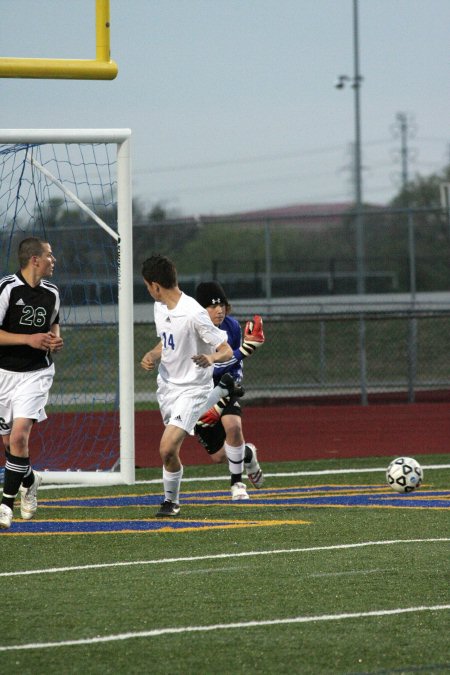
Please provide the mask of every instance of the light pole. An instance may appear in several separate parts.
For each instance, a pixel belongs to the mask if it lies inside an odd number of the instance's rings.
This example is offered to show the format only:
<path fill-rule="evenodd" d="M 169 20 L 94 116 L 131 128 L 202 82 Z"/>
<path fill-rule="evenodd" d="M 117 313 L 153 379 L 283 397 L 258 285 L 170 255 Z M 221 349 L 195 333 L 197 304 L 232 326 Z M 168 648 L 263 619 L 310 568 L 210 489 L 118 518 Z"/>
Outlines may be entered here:
<path fill-rule="evenodd" d="M 354 150 L 354 179 L 355 201 L 356 223 L 356 245 L 357 267 L 357 291 L 359 295 L 365 293 L 365 259 L 364 228 L 362 202 L 362 168 L 361 135 L 360 90 L 363 78 L 360 74 L 359 59 L 359 36 L 358 13 L 358 0 L 353 0 L 353 45 L 354 67 L 353 77 L 346 75 L 340 75 L 337 80 L 335 85 L 337 89 L 343 89 L 347 83 L 350 83 L 354 93 L 354 129 L 355 133 Z"/>
<path fill-rule="evenodd" d="M 361 147 L 361 124 L 360 101 L 360 89 L 363 78 L 360 74 L 359 59 L 359 36 L 358 13 L 358 0 L 353 0 L 353 45 L 354 67 L 353 77 L 345 75 L 339 76 L 335 86 L 339 89 L 343 89 L 347 83 L 351 83 L 354 93 L 354 121 L 355 131 L 354 154 L 355 217 L 356 240 L 357 294 L 364 294 L 366 289 L 365 279 L 366 275 L 365 268 L 365 241 L 362 198 L 362 170 Z M 361 403 L 366 406 L 368 402 L 367 381 L 366 323 L 364 317 L 361 313 L 359 321 L 359 351 Z"/>

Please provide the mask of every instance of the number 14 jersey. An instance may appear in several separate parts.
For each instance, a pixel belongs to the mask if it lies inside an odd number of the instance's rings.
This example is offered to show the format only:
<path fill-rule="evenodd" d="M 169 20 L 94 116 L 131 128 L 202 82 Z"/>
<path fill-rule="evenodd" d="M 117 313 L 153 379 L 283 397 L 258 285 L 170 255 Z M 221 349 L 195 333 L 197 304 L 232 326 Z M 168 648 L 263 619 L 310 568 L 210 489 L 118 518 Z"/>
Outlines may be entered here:
<path fill-rule="evenodd" d="M 212 383 L 212 377 L 213 367 L 203 368 L 196 366 L 192 360 L 192 356 L 203 353 L 211 354 L 222 343 L 227 341 L 227 333 L 214 326 L 206 310 L 194 299 L 182 293 L 180 298 L 175 308 L 169 310 L 165 304 L 157 301 L 154 306 L 154 315 L 156 331 L 162 342 L 162 352 L 159 373 L 163 380 L 177 385 L 202 386 Z"/>

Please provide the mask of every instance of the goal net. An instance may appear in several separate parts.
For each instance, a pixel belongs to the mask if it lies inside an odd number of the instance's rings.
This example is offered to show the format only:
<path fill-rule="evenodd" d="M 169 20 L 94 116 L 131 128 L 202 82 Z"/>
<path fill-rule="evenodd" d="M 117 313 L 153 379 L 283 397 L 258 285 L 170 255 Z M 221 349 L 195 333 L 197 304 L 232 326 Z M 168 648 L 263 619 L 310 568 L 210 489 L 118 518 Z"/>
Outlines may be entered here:
<path fill-rule="evenodd" d="M 33 467 L 42 471 L 45 483 L 130 484 L 134 482 L 134 391 L 131 190 L 130 169 L 130 130 L 0 130 L 0 276 L 13 273 L 18 269 L 17 251 L 20 240 L 32 235 L 50 242 L 57 261 L 52 281 L 59 287 L 61 297 L 60 322 L 65 348 L 54 357 L 56 372 L 47 408 L 48 420 L 33 427 L 30 444 L 30 454 Z"/>

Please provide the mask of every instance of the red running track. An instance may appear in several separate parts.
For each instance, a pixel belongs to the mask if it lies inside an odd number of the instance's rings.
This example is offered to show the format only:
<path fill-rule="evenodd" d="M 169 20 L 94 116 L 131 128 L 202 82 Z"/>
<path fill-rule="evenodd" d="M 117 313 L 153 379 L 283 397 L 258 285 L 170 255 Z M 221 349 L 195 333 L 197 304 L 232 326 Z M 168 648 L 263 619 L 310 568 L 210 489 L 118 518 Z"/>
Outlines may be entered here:
<path fill-rule="evenodd" d="M 277 461 L 378 456 L 392 456 L 441 453 L 447 452 L 450 444 L 450 402 L 435 403 L 350 405 L 286 405 L 248 406 L 243 411 L 244 438 L 258 447 L 259 458 L 263 461 Z M 111 467 L 110 452 L 112 443 L 118 448 L 119 431 L 117 414 L 91 413 L 50 413 L 49 420 L 38 425 L 32 436 L 32 463 L 42 468 L 72 468 L 88 469 L 93 466 L 93 456 L 100 468 L 107 469 Z M 158 448 L 163 427 L 159 410 L 135 412 L 136 440 L 136 467 L 156 467 L 161 465 Z M 182 446 L 182 460 L 185 465 L 206 464 L 210 461 L 204 448 L 192 437 L 187 437 Z"/>
<path fill-rule="evenodd" d="M 243 416 L 244 438 L 258 446 L 259 458 L 263 461 L 276 461 L 377 456 L 392 456 L 441 453 L 447 452 L 450 445 L 450 403 L 418 403 L 414 404 L 378 404 L 366 406 L 354 405 L 316 406 L 288 406 L 246 407 Z M 158 442 L 163 429 L 159 411 L 136 412 L 136 466 L 141 467 L 159 466 Z M 182 457 L 185 464 L 206 464 L 209 460 L 206 452 L 195 439 L 189 438 L 183 443 Z"/>

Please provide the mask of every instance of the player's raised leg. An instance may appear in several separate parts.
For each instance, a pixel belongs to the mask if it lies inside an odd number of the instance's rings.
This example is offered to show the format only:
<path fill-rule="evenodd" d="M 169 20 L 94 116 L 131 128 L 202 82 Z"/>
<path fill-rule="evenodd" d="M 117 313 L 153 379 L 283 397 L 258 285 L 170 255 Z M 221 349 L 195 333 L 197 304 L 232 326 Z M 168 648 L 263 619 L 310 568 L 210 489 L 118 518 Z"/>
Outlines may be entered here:
<path fill-rule="evenodd" d="M 245 449 L 244 464 L 248 479 L 256 489 L 261 488 L 264 483 L 264 476 L 257 458 L 257 449 L 255 445 L 251 443 L 245 443 Z"/>

